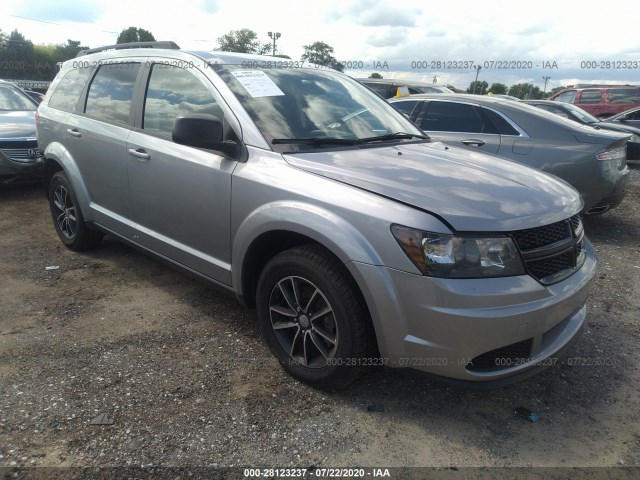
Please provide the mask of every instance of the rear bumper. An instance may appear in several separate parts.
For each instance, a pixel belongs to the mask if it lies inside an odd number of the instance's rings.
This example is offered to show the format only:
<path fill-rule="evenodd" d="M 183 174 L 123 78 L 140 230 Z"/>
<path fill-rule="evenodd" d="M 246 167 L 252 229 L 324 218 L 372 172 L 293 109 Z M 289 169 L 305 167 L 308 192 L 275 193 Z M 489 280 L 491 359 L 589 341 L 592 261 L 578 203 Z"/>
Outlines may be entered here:
<path fill-rule="evenodd" d="M 600 214 L 618 206 L 622 201 L 626 194 L 627 185 L 629 180 L 630 172 L 629 168 L 626 165 L 622 170 L 612 169 L 612 171 L 607 171 L 605 168 L 603 186 L 608 187 L 608 194 L 596 204 L 587 208 L 584 213 L 587 215 Z"/>

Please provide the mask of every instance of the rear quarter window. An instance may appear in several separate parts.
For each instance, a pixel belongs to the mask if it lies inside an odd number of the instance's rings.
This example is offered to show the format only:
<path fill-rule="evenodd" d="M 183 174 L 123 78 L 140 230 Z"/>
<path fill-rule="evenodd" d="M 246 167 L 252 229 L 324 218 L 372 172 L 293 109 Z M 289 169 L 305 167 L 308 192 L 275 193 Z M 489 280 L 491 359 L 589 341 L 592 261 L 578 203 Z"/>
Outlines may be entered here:
<path fill-rule="evenodd" d="M 635 89 L 629 88 L 627 89 L 609 89 L 608 94 L 610 103 L 639 103 L 639 93 L 640 89 Z"/>
<path fill-rule="evenodd" d="M 501 135 L 506 135 L 519 136 L 520 132 L 509 123 L 504 117 L 492 110 L 487 108 L 483 108 L 482 111 L 488 118 L 495 128 L 495 131 Z"/>
<path fill-rule="evenodd" d="M 49 101 L 48 106 L 54 108 L 69 112 L 75 111 L 79 101 L 80 96 L 89 77 L 92 71 L 90 68 L 81 68 L 68 71 L 58 84 Z"/>

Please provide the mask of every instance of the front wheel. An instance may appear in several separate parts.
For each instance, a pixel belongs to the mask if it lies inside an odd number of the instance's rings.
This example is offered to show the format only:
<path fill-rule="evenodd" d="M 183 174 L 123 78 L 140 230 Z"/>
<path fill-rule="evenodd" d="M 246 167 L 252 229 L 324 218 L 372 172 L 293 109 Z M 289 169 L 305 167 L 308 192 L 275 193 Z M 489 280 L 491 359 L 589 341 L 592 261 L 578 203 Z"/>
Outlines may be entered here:
<path fill-rule="evenodd" d="M 372 334 L 370 321 L 357 296 L 355 286 L 341 263 L 322 248 L 314 246 L 301 246 L 282 252 L 269 261 L 263 270 L 258 283 L 256 300 L 261 331 L 266 342 L 281 364 L 289 373 L 307 383 L 320 388 L 335 389 L 345 386 L 363 373 L 367 365 L 366 356 L 372 352 Z"/>
<path fill-rule="evenodd" d="M 103 234 L 100 232 L 90 230 L 86 224 L 73 189 L 65 173 L 61 171 L 54 173 L 49 186 L 49 200 L 51 213 L 54 225 L 60 239 L 69 249 L 77 251 L 83 251 L 96 246 L 101 241 Z"/>

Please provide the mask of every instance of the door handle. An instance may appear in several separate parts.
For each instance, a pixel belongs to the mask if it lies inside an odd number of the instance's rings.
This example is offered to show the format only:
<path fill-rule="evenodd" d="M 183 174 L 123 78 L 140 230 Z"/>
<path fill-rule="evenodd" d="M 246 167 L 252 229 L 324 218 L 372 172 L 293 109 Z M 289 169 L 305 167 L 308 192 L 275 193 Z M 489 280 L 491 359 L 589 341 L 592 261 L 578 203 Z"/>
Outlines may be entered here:
<path fill-rule="evenodd" d="M 478 139 L 469 139 L 467 140 L 462 140 L 462 143 L 465 145 L 470 146 L 474 146 L 479 147 L 485 145 L 486 142 L 482 140 Z"/>
<path fill-rule="evenodd" d="M 72 130 L 71 128 L 66 130 L 67 132 L 67 133 L 76 138 L 80 138 L 82 135 L 78 130 L 77 128 L 73 128 Z"/>
<path fill-rule="evenodd" d="M 128 151 L 130 155 L 136 157 L 138 160 L 143 161 L 148 161 L 150 158 L 150 156 L 144 149 L 140 148 L 135 149 L 131 148 Z"/>

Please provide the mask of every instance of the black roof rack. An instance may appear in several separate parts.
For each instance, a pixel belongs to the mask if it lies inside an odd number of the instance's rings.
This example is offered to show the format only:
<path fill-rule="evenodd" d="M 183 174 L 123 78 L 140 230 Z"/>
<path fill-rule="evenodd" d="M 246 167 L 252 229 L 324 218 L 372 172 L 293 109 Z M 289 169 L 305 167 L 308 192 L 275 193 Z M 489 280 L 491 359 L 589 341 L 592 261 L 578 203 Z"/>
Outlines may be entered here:
<path fill-rule="evenodd" d="M 137 48 L 157 48 L 164 49 L 179 50 L 180 48 L 174 41 L 149 41 L 147 42 L 135 42 L 111 45 L 91 49 L 81 50 L 76 57 L 84 56 L 85 55 L 110 50 L 115 50 Z"/>

